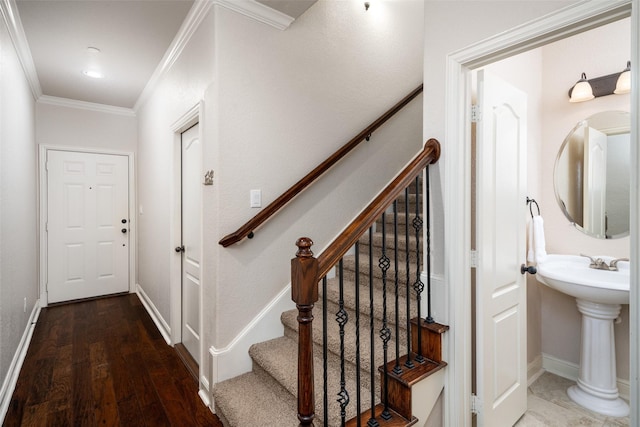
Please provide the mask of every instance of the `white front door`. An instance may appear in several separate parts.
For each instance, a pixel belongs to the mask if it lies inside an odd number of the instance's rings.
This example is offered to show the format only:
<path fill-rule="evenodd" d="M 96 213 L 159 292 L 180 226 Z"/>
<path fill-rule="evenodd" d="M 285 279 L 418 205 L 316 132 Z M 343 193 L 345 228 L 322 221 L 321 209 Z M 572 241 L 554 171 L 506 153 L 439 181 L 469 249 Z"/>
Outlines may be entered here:
<path fill-rule="evenodd" d="M 182 256 L 182 343 L 197 363 L 200 364 L 200 301 L 202 244 L 201 243 L 202 203 L 202 187 L 203 183 L 202 164 L 202 147 L 199 137 L 199 126 L 197 124 L 181 134 L 182 170 Z"/>
<path fill-rule="evenodd" d="M 48 303 L 53 303 L 129 291 L 129 195 L 128 156 L 48 150 L 46 163 L 47 185 L 47 280 Z"/>
<path fill-rule="evenodd" d="M 526 279 L 520 272 L 520 265 L 526 262 L 525 250 L 526 206 L 526 94 L 482 71 L 478 75 L 479 101 L 481 116 L 477 129 L 477 215 L 476 230 L 478 261 L 476 272 L 477 288 L 476 299 L 477 321 L 477 391 L 482 407 L 478 417 L 478 426 L 495 427 L 512 426 L 527 409 L 526 298 Z"/>

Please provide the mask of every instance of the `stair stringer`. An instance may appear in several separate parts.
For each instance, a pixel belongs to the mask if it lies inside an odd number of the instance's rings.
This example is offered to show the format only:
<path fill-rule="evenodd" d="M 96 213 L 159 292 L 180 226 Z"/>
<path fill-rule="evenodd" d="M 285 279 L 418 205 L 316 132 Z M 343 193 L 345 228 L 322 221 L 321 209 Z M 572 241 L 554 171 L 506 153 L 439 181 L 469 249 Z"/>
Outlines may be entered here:
<path fill-rule="evenodd" d="M 258 314 L 230 343 L 223 347 L 217 348 L 212 345 L 209 349 L 211 376 L 209 380 L 211 386 L 211 409 L 215 409 L 215 402 L 213 396 L 213 390 L 216 384 L 223 381 L 251 371 L 253 363 L 248 350 L 253 344 L 275 338 L 282 337 L 284 333 L 284 326 L 279 318 L 284 311 L 295 309 L 295 304 L 291 299 L 291 284 L 289 283 Z"/>
<path fill-rule="evenodd" d="M 439 370 L 433 374 L 416 383 L 412 386 L 411 393 L 412 415 L 419 419 L 416 425 L 421 427 L 425 425 L 435 406 L 441 393 L 444 388 L 447 367 Z"/>

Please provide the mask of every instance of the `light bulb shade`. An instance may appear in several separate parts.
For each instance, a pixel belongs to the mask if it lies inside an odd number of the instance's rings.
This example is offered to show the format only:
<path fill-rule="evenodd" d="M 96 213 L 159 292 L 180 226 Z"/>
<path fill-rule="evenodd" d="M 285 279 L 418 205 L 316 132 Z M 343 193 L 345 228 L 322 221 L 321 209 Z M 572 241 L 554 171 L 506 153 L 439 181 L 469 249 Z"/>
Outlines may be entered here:
<path fill-rule="evenodd" d="M 614 92 L 616 94 L 623 94 L 631 92 L 631 78 L 630 65 L 630 61 L 628 61 L 626 69 L 619 75 Z"/>
<path fill-rule="evenodd" d="M 581 102 L 593 99 L 594 97 L 593 90 L 590 84 L 586 78 L 586 74 L 582 72 L 582 77 L 574 86 L 571 91 L 570 98 L 570 102 Z"/>

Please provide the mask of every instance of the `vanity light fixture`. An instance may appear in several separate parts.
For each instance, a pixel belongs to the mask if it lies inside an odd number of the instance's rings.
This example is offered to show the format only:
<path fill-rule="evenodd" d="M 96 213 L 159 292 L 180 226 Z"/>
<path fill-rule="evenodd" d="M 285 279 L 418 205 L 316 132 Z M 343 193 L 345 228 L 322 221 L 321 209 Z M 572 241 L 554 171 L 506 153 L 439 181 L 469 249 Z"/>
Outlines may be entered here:
<path fill-rule="evenodd" d="M 626 69 L 621 72 L 594 78 L 588 80 L 583 72 L 581 78 L 569 91 L 570 102 L 581 102 L 603 96 L 614 94 L 624 94 L 630 92 L 630 61 L 628 61 Z"/>
<path fill-rule="evenodd" d="M 593 88 L 590 83 L 587 79 L 585 73 L 582 72 L 581 79 L 577 81 L 575 85 L 571 88 L 569 92 L 570 102 L 581 102 L 589 100 L 594 98 Z"/>
<path fill-rule="evenodd" d="M 614 91 L 615 94 L 622 94 L 629 93 L 631 89 L 631 75 L 630 68 L 631 64 L 628 60 L 627 66 L 618 77 L 615 90 Z"/>

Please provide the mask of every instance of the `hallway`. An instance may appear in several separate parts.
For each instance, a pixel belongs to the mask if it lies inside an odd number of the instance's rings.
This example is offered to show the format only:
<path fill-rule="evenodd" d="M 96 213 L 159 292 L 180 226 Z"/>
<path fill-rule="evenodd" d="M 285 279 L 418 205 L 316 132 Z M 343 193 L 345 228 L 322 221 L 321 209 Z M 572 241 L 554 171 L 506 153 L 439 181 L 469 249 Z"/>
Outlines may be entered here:
<path fill-rule="evenodd" d="M 219 420 L 204 405 L 199 397 L 197 384 L 179 358 L 175 350 L 166 343 L 134 293 L 46 308 L 42 310 L 3 426 L 93 426 L 97 425 L 124 426 L 203 426 L 221 427 Z"/>

